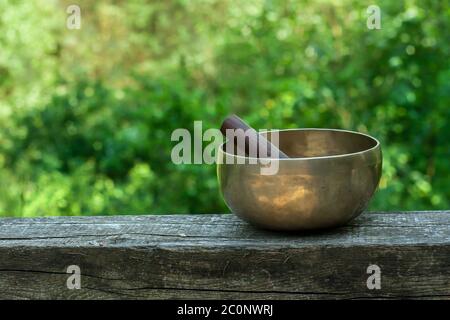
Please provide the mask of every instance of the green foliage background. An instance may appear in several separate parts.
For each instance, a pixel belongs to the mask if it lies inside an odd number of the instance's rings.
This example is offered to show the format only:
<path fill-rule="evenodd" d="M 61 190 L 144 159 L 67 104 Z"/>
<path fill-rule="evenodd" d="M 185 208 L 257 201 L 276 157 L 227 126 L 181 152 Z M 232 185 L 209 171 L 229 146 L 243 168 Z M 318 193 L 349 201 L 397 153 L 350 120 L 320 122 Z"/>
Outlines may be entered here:
<path fill-rule="evenodd" d="M 449 66 L 450 12 L 448 1 L 425 0 L 379 1 L 245 0 L 77 1 L 82 13 L 81 30 L 67 30 L 66 25 L 68 1 L 36 0 L 0 0 L 0 216 L 129 214 L 158 213 L 211 213 L 227 211 L 218 191 L 214 165 L 173 165 L 170 160 L 172 130 L 179 128 L 192 129 L 194 120 L 204 120 L 204 129 L 217 127 L 226 115 L 236 112 L 257 128 L 333 127 L 367 132 L 381 140 L 384 156 L 383 176 L 379 190 L 371 204 L 371 209 L 390 210 L 448 209 L 450 196 L 449 121 L 450 70 Z M 366 27 L 367 7 L 375 3 L 382 9 L 382 30 L 370 30 Z"/>

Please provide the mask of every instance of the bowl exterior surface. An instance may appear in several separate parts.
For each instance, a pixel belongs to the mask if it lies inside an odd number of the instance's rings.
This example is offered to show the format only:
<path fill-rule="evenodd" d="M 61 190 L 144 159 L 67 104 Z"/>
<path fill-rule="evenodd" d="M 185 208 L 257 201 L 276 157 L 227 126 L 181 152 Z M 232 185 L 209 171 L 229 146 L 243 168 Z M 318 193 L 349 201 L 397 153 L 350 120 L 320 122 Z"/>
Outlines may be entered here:
<path fill-rule="evenodd" d="M 343 225 L 363 212 L 367 206 L 378 185 L 380 179 L 382 166 L 382 156 L 380 144 L 375 140 L 376 144 L 367 150 L 353 153 L 340 155 L 273 160 L 278 162 L 278 172 L 273 175 L 261 175 L 261 168 L 268 164 L 244 164 L 230 163 L 230 158 L 235 157 L 219 148 L 217 166 L 218 179 L 223 197 L 230 210 L 241 218 L 253 224 L 267 229 L 280 230 L 308 230 L 326 228 Z M 290 137 L 295 139 L 295 135 L 291 132 Z"/>

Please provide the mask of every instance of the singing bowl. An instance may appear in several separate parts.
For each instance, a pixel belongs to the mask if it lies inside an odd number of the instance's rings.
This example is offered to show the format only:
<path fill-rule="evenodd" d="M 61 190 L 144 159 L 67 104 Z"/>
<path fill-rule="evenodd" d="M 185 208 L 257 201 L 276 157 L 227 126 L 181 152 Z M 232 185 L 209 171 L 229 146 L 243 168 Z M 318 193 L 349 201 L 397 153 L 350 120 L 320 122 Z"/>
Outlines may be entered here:
<path fill-rule="evenodd" d="M 233 213 L 252 224 L 263 228 L 277 230 L 307 230 L 327 228 L 343 225 L 363 212 L 376 189 L 380 179 L 382 166 L 382 155 L 380 143 L 374 138 L 368 135 L 351 131 L 332 129 L 290 129 L 276 131 L 279 135 L 279 146 L 290 158 L 270 161 L 278 161 L 278 171 L 271 175 L 262 174 L 262 169 L 267 168 L 269 164 L 250 158 L 226 152 L 226 143 L 220 146 L 217 156 L 217 171 L 221 192 L 227 205 Z M 270 140 L 270 135 L 265 135 Z"/>

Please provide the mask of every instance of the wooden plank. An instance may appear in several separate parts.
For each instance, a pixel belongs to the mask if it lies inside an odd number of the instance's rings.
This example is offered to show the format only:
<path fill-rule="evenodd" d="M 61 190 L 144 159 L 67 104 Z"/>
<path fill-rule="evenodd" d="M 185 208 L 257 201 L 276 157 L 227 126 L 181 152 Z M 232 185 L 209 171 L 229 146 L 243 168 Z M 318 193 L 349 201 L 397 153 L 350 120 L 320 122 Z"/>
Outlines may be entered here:
<path fill-rule="evenodd" d="M 99 217 L 53 217 L 26 219 L 0 219 L 0 298 L 36 299 L 92 299 L 144 299 L 185 298 L 189 299 L 234 298 L 272 299 L 409 298 L 450 298 L 450 211 L 422 212 L 372 212 L 364 214 L 346 226 L 337 229 L 311 233 L 280 233 L 256 229 L 232 215 L 105 216 Z M 381 270 L 381 290 L 369 290 L 366 285 L 368 265 L 377 264 Z M 71 264 L 81 267 L 81 290 L 71 290 L 66 287 L 67 269 Z"/>

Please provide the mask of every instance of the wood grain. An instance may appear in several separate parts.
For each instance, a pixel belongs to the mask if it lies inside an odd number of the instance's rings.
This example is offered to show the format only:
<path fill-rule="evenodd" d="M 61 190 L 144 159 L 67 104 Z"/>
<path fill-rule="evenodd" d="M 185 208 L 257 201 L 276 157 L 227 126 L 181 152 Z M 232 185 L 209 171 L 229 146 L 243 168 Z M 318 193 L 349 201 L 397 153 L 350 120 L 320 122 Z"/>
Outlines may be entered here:
<path fill-rule="evenodd" d="M 336 229 L 312 233 L 280 233 L 256 229 L 232 215 L 99 216 L 95 217 L 53 217 L 26 219 L 0 219 L 0 299 L 193 299 L 335 299 L 390 298 L 450 298 L 450 211 L 422 212 L 367 212 L 346 226 Z M 366 285 L 367 275 L 366 270 L 371 263 L 381 267 L 381 290 L 369 290 Z M 81 269 L 81 290 L 71 290 L 66 287 L 68 265 L 78 265 Z"/>

